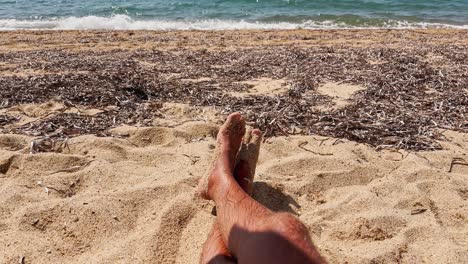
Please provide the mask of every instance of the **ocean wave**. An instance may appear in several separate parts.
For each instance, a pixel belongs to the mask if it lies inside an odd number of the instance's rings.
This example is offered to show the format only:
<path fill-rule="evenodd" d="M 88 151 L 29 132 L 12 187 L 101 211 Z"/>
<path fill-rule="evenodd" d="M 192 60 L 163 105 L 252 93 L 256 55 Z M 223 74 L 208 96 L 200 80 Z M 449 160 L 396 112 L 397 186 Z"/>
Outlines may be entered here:
<path fill-rule="evenodd" d="M 376 26 L 367 24 L 357 25 L 351 25 L 341 22 L 331 20 L 319 21 L 308 20 L 300 23 L 282 22 L 257 22 L 243 21 L 221 20 L 178 21 L 162 20 L 136 20 L 126 15 L 117 15 L 109 17 L 101 17 L 95 16 L 77 17 L 31 20 L 0 19 L 0 30 L 35 30 L 39 29 L 52 30 L 227 30 L 250 29 L 266 30 L 279 29 L 357 29 L 362 28 L 373 29 L 384 28 L 389 29 L 434 28 L 445 28 L 468 29 L 468 25 L 454 25 L 438 23 L 416 22 L 389 20 Z"/>

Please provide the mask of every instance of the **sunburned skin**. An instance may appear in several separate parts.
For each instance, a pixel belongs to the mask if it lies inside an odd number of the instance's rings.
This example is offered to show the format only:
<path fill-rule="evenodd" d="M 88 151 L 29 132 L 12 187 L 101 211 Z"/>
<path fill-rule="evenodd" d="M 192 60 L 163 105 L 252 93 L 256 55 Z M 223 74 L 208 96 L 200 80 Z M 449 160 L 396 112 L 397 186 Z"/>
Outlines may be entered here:
<path fill-rule="evenodd" d="M 237 163 L 236 168 L 234 172 L 234 176 L 237 182 L 241 187 L 247 194 L 252 195 L 253 189 L 253 182 L 255 174 L 256 167 L 259 155 L 261 142 L 263 137 L 261 131 L 257 129 L 249 129 L 243 137 L 243 141 L 241 147 L 237 156 Z"/>
<path fill-rule="evenodd" d="M 201 261 L 203 263 L 325 263 L 312 243 L 308 230 L 300 221 L 290 214 L 273 212 L 253 199 L 249 194 L 252 190 L 252 183 L 261 140 L 261 133 L 257 130 L 250 131 L 244 138 L 245 130 L 245 120 L 238 112 L 230 115 L 218 133 L 216 155 L 207 175 L 200 182 L 197 191 L 201 198 L 213 200 L 216 204 L 217 214 L 217 220 L 204 246 Z M 243 142 L 244 149 L 239 150 Z"/>
<path fill-rule="evenodd" d="M 218 172 L 226 172 L 232 173 L 236 164 L 236 157 L 240 146 L 242 142 L 243 135 L 245 134 L 245 120 L 240 114 L 236 113 L 229 116 L 226 121 L 220 129 L 217 136 L 217 143 L 213 160 L 205 176 L 200 181 L 196 193 L 204 199 L 210 200 L 212 199 L 209 194 L 209 187 L 210 179 Z"/>
<path fill-rule="evenodd" d="M 247 130 L 246 134 L 244 135 L 241 147 L 237 156 L 236 166 L 234 170 L 234 177 L 243 190 L 248 194 L 251 195 L 253 191 L 253 182 L 262 139 L 262 133 L 256 129 L 254 130 Z M 223 239 L 217 223 L 215 222 L 203 247 L 200 263 L 236 263 L 235 259 L 229 251 Z"/>

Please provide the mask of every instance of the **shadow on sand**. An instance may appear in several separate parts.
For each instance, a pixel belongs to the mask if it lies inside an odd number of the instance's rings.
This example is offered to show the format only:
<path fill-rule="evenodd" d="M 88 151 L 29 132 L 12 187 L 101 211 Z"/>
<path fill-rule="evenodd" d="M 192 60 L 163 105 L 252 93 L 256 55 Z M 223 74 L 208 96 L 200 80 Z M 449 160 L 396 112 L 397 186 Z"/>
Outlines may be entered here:
<path fill-rule="evenodd" d="M 287 212 L 297 216 L 298 214 L 297 209 L 300 209 L 300 206 L 293 197 L 289 195 L 284 193 L 281 186 L 274 187 L 269 184 L 265 182 L 254 182 L 253 198 L 271 210 L 277 212 Z"/>

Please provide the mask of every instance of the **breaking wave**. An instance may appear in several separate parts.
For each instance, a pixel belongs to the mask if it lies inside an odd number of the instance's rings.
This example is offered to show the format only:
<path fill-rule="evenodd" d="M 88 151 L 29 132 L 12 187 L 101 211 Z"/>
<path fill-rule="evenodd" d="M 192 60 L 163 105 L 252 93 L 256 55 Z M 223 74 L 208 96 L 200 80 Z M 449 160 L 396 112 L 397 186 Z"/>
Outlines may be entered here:
<path fill-rule="evenodd" d="M 381 21 L 378 23 L 364 23 L 359 25 L 351 24 L 341 21 L 328 20 L 320 21 L 308 20 L 300 23 L 288 22 L 260 22 L 244 21 L 222 20 L 177 21 L 165 20 L 136 20 L 126 15 L 116 15 L 109 17 L 90 16 L 82 17 L 75 17 L 48 19 L 25 20 L 9 19 L 0 19 L 0 30 L 35 30 L 39 29 L 54 30 L 227 30 L 250 29 L 263 29 L 267 30 L 272 29 L 349 29 L 367 28 L 376 29 L 381 28 L 394 29 L 429 28 L 445 28 L 468 29 L 468 25 L 456 25 L 437 23 L 400 21 L 394 20 Z"/>

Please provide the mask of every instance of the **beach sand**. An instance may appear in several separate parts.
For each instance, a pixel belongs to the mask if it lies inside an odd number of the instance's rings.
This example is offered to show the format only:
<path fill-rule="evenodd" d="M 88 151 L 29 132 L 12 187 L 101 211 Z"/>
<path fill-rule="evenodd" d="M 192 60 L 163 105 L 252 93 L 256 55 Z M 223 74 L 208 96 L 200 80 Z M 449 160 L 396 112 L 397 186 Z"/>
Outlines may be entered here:
<path fill-rule="evenodd" d="M 158 109 L 162 115 L 151 121 L 153 126 L 120 124 L 111 129 L 106 137 L 85 134 L 70 138 L 43 152 L 37 149 L 44 137 L 7 133 L 0 134 L 0 263 L 198 263 L 203 243 L 215 218 L 212 214 L 213 203 L 194 199 L 194 191 L 199 179 L 205 172 L 213 155 L 217 130 L 225 117 L 218 108 L 165 101 Z M 314 135 L 298 135 L 270 137 L 262 144 L 254 188 L 254 198 L 272 210 L 290 212 L 305 223 L 315 244 L 330 263 L 468 263 L 468 134 L 449 130 L 441 130 L 444 140 L 439 140 L 442 150 L 417 152 L 393 148 L 378 150 L 373 146 L 344 139 Z M 139 40 L 107 43 L 78 43 L 71 37 L 92 39 L 97 34 L 114 34 L 114 39 L 129 32 L 102 33 L 96 32 L 5 32 L 0 34 L 2 52 L 50 49 L 108 49 L 110 44 L 123 49 L 154 48 L 154 43 L 141 43 L 144 32 L 135 32 L 132 36 Z M 104 110 L 99 108 L 70 106 L 58 99 L 42 103 L 20 104 L 1 109 L 1 113 L 18 117 L 18 121 L 4 126 L 8 128 L 18 127 L 61 113 L 76 113 L 93 117 Z M 373 46 L 386 45 L 377 31 L 336 31 L 329 32 L 305 31 L 323 40 L 313 44 L 298 41 L 297 45 L 339 45 L 347 41 L 347 37 L 362 40 L 355 45 Z M 352 95 L 364 88 L 356 85 L 344 85 L 328 82 L 317 91 L 333 98 L 335 104 L 320 109 L 326 111 L 352 104 Z M 460 39 L 457 35 L 467 36 L 465 31 L 398 31 L 387 33 L 405 35 L 405 42 L 428 34 L 436 42 L 466 45 L 466 38 Z M 255 47 L 263 44 L 251 40 L 260 34 L 271 35 L 273 40 L 263 45 L 276 45 L 283 35 L 301 35 L 295 31 L 287 33 L 225 32 L 227 41 L 236 42 Z M 260 79 L 255 82 L 251 90 L 237 95 L 285 92 L 283 82 L 279 80 Z M 210 32 L 161 32 L 157 36 L 168 39 L 188 35 L 192 46 L 208 47 L 201 35 L 222 34 Z M 10 71 L 4 70 L 2 76 L 25 74 L 10 65 Z M 38 40 L 39 45 L 32 45 L 32 40 Z"/>
<path fill-rule="evenodd" d="M 193 201 L 193 193 L 198 179 L 205 172 L 213 152 L 217 127 L 216 122 L 186 122 L 173 128 L 159 127 L 138 128 L 123 127 L 112 130 L 117 135 L 129 135 L 126 139 L 98 137 L 87 135 L 70 139 L 64 153 L 47 153 L 29 154 L 31 137 L 15 135 L 0 135 L 1 201 L 0 243 L 3 252 L 0 263 L 16 263 L 23 255 L 28 263 L 149 263 L 196 263 L 206 236 L 215 217 L 210 213 L 214 205 Z M 446 132 L 451 142 L 445 142 L 443 151 L 411 153 L 404 151 L 376 151 L 371 147 L 344 140 L 314 136 L 293 136 L 268 139 L 263 145 L 257 169 L 254 197 L 272 210 L 286 211 L 298 216 L 310 229 L 313 240 L 325 257 L 332 263 L 429 262 L 462 263 L 467 260 L 468 166 L 450 165 L 455 157 L 466 159 L 467 134 Z M 191 119 L 181 115 L 176 121 Z"/>

